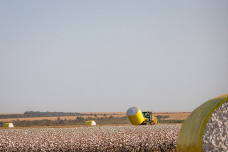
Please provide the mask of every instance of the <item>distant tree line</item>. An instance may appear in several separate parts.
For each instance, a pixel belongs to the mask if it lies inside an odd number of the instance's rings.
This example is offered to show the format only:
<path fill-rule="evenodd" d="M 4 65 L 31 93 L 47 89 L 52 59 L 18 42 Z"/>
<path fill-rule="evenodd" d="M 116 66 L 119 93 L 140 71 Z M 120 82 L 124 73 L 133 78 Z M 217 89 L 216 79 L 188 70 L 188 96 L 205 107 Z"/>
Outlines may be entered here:
<path fill-rule="evenodd" d="M 185 121 L 183 120 L 158 120 L 159 123 L 183 123 Z"/>
<path fill-rule="evenodd" d="M 102 115 L 106 116 L 106 114 L 94 114 L 90 113 L 90 114 L 85 113 L 71 112 L 48 112 L 32 111 L 27 111 L 22 114 L 12 114 L 4 115 L 0 115 L 0 119 L 15 118 L 20 118 L 37 117 L 52 117 L 69 116 L 93 116 Z M 113 113 L 110 115 L 117 115 L 119 114 Z"/>
<path fill-rule="evenodd" d="M 164 115 L 157 115 L 156 118 L 157 116 L 158 123 L 182 123 L 185 121 L 183 120 L 166 120 L 163 118 L 169 118 L 169 116 L 167 115 L 162 116 Z"/>
<path fill-rule="evenodd" d="M 169 115 L 163 115 L 165 116 L 161 115 L 156 115 L 158 116 L 154 116 L 159 120 L 163 118 L 169 118 Z"/>

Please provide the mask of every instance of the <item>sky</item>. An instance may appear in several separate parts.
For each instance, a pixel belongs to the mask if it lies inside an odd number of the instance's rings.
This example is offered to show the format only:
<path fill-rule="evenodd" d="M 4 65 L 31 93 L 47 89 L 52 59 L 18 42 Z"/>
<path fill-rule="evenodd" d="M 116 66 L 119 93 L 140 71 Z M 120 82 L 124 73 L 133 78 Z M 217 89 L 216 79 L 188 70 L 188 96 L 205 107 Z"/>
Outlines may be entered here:
<path fill-rule="evenodd" d="M 156 112 L 190 112 L 203 103 L 214 97 L 228 93 L 228 0 L 221 0 L 186 1 L 180 0 L 167 1 L 147 0 L 138 1 L 132 0 L 113 0 L 109 1 L 103 0 L 92 1 L 80 0 L 48 0 L 32 1 L 28 0 L 16 1 L 11 0 L 5 1 L 1 0 L 0 6 L 0 113 L 22 113 L 26 111 L 86 112 L 126 112 L 129 107 L 136 106 L 143 111 L 148 110 Z"/>

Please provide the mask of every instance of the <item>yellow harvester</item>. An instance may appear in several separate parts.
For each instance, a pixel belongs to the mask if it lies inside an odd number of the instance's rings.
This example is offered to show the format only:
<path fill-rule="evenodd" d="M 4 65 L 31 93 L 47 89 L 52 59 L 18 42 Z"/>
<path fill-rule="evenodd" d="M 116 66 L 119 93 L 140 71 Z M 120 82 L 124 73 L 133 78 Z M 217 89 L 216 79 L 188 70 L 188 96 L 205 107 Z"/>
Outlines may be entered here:
<path fill-rule="evenodd" d="M 131 123 L 131 124 L 136 125 L 153 125 L 158 124 L 157 122 L 157 118 L 153 116 L 151 111 L 140 112 L 142 111 L 137 107 L 132 107 L 127 110 L 127 115 Z"/>

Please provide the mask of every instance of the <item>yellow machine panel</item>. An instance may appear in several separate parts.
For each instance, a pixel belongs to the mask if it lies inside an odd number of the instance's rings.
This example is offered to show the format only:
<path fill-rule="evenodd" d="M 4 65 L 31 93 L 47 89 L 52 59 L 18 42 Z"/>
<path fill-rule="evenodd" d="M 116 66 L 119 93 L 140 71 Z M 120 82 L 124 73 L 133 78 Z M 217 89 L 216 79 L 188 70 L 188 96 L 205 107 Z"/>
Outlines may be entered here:
<path fill-rule="evenodd" d="M 153 116 L 152 117 L 152 124 L 160 124 L 157 122 L 157 118 Z"/>
<path fill-rule="evenodd" d="M 137 107 L 132 107 L 128 109 L 127 112 L 128 119 L 129 119 L 132 125 L 138 125 L 142 124 L 145 120 L 147 118 L 144 118 L 142 113 L 140 109 Z"/>

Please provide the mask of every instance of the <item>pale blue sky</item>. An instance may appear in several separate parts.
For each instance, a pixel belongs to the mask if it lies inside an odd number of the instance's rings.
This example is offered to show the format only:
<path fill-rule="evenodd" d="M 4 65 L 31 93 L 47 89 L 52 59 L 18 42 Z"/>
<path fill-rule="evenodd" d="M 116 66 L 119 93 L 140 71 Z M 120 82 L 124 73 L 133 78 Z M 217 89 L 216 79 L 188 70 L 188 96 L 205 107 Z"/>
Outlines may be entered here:
<path fill-rule="evenodd" d="M 108 1 L 104 0 L 94 1 L 70 1 L 50 0 L 32 1 L 28 0 L 16 1 L 5 1 L 1 0 L 0 6 L 0 113 L 24 112 L 28 110 L 76 112 L 125 112 L 130 106 L 137 106 L 144 110 L 152 110 L 156 112 L 169 111 L 191 111 L 204 102 L 211 98 L 228 93 L 228 1 L 224 0 L 190 1 L 177 0 L 171 1 L 134 1 L 130 0 L 120 1 Z"/>

